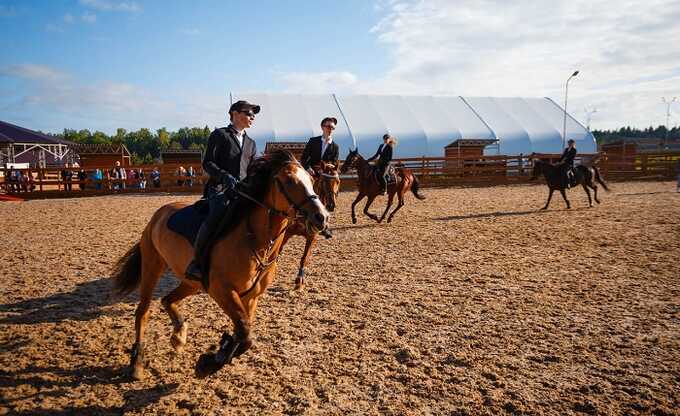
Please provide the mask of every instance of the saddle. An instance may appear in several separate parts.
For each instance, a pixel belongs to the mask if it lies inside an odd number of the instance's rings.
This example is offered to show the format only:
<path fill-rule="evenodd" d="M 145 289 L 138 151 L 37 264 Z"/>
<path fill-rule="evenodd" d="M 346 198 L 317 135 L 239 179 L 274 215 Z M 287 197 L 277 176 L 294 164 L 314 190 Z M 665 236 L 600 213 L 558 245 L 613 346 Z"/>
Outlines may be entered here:
<path fill-rule="evenodd" d="M 389 185 L 397 183 L 398 177 L 396 173 L 396 169 L 394 165 L 390 163 L 385 170 L 386 185 Z M 375 180 L 379 183 L 379 178 L 380 172 L 378 167 L 374 165 L 373 170 L 373 176 Z"/>
<path fill-rule="evenodd" d="M 181 235 L 189 241 L 189 243 L 193 245 L 201 225 L 208 215 L 209 211 L 209 205 L 207 199 L 200 199 L 195 203 L 179 210 L 170 216 L 167 223 L 168 229 Z"/>

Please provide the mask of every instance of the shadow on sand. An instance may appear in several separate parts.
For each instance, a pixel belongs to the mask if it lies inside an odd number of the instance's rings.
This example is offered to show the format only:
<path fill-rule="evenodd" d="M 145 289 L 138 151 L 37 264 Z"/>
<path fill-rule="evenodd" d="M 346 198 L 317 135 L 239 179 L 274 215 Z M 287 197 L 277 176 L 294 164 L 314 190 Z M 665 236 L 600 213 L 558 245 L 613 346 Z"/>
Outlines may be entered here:
<path fill-rule="evenodd" d="M 95 319 L 103 314 L 102 307 L 115 304 L 119 302 L 137 304 L 138 298 L 136 292 L 121 299 L 112 298 L 111 281 L 107 278 L 99 278 L 97 279 L 77 284 L 74 290 L 37 298 L 28 299 L 12 303 L 0 304 L 0 313 L 6 315 L 0 319 L 0 324 L 23 324 L 56 323 L 66 320 L 83 321 Z M 158 298 L 177 286 L 177 281 L 171 273 L 165 273 L 154 291 L 154 298 Z M 117 316 L 126 312 L 109 310 L 105 313 L 109 316 Z"/>

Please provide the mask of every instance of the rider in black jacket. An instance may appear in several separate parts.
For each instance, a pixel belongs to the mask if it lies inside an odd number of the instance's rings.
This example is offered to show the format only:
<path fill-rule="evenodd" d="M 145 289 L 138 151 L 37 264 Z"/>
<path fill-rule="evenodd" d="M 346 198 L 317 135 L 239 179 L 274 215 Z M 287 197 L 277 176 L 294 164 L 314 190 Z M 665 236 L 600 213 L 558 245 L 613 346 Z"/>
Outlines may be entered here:
<path fill-rule="evenodd" d="M 203 223 L 194 242 L 195 252 L 194 260 L 187 267 L 186 274 L 188 278 L 201 281 L 203 277 L 206 257 L 215 229 L 233 211 L 228 208 L 235 196 L 237 183 L 246 177 L 248 167 L 256 155 L 256 143 L 246 134 L 245 129 L 251 127 L 256 115 L 260 110 L 260 106 L 243 101 L 238 101 L 231 105 L 229 112 L 231 124 L 227 127 L 215 129 L 210 135 L 202 164 L 203 170 L 210 175 L 204 190 L 204 196 L 209 202 L 209 215 Z"/>
<path fill-rule="evenodd" d="M 395 140 L 388 134 L 383 135 L 383 144 L 380 145 L 375 155 L 368 159 L 368 161 L 372 161 L 378 158 L 376 165 L 378 172 L 377 176 L 380 184 L 380 191 L 383 195 L 386 194 L 386 182 L 385 173 L 393 155 L 393 148 L 395 144 Z"/>
<path fill-rule="evenodd" d="M 567 143 L 568 143 L 568 147 L 564 151 L 559 161 L 562 165 L 561 164 L 562 169 L 563 181 L 565 188 L 569 188 L 571 184 L 570 175 L 573 176 L 574 162 L 577 152 L 575 146 L 575 142 L 573 139 L 569 139 Z"/>

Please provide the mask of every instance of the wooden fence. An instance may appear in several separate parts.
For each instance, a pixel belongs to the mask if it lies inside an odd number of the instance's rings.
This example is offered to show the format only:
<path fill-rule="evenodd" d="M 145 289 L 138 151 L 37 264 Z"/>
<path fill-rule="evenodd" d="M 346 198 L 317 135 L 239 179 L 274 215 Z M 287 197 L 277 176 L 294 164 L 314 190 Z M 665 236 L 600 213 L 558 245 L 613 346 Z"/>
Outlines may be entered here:
<path fill-rule="evenodd" d="M 184 168 L 193 167 L 194 176 L 178 176 L 179 164 L 146 165 L 131 167 L 137 171 L 141 169 L 144 174 L 144 180 L 132 177 L 125 180 L 113 179 L 105 174 L 102 180 L 92 180 L 93 168 L 88 168 L 85 181 L 78 180 L 79 168 L 67 169 L 73 172 L 73 179 L 68 183 L 62 179 L 60 168 L 42 169 L 19 169 L 27 180 L 17 182 L 8 180 L 5 169 L 0 169 L 0 191 L 13 194 L 26 198 L 40 198 L 97 195 L 119 193 L 182 192 L 201 194 L 206 177 L 200 164 L 184 164 Z M 527 183 L 531 176 L 532 164 L 527 155 L 511 156 L 486 156 L 469 159 L 434 157 L 406 158 L 394 160 L 413 171 L 424 187 L 458 186 L 471 186 Z M 580 154 L 575 163 L 591 164 L 595 160 L 606 180 L 675 179 L 680 161 L 680 151 L 631 155 Z M 342 190 L 349 190 L 356 186 L 355 175 L 343 175 Z M 553 162 L 559 160 L 560 154 L 534 154 L 535 158 Z M 152 180 L 151 174 L 156 166 L 160 175 L 157 183 Z M 105 172 L 109 171 L 111 166 L 98 168 Z"/>

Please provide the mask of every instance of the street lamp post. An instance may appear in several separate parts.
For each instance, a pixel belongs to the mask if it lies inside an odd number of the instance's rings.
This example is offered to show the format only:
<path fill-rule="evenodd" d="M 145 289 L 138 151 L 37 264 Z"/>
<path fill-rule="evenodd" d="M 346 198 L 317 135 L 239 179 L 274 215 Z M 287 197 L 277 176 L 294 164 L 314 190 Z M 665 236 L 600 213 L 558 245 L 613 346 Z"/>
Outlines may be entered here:
<path fill-rule="evenodd" d="M 565 141 L 566 143 L 566 128 L 567 110 L 568 88 L 569 81 L 574 77 L 578 75 L 579 71 L 577 70 L 567 79 L 565 87 L 565 95 L 564 112 L 563 133 L 562 148 L 564 149 L 566 146 Z"/>
<path fill-rule="evenodd" d="M 668 128 L 669 122 L 671 105 L 677 100 L 677 97 L 673 97 L 672 100 L 668 101 L 665 97 L 662 97 L 662 101 L 667 105 L 666 111 L 665 136 L 663 147 L 665 148 L 667 144 L 668 140 L 669 130 L 669 126 Z"/>

